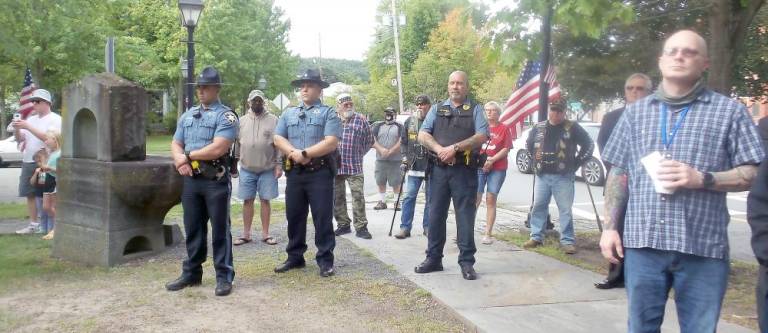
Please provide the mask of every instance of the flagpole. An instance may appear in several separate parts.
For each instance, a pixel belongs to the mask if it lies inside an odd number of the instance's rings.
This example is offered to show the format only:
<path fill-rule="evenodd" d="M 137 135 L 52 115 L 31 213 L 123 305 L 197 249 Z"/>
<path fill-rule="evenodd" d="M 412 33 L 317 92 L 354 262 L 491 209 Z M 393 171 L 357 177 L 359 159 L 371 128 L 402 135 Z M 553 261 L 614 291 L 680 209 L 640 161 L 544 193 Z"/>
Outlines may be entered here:
<path fill-rule="evenodd" d="M 547 119 L 548 105 L 549 85 L 546 79 L 546 77 L 550 63 L 551 45 L 551 21 L 553 14 L 553 8 L 551 2 L 547 0 L 547 11 L 542 22 L 542 31 L 544 40 L 543 43 L 543 47 L 541 57 L 541 61 L 539 97 L 539 106 L 538 121 L 542 121 Z"/>

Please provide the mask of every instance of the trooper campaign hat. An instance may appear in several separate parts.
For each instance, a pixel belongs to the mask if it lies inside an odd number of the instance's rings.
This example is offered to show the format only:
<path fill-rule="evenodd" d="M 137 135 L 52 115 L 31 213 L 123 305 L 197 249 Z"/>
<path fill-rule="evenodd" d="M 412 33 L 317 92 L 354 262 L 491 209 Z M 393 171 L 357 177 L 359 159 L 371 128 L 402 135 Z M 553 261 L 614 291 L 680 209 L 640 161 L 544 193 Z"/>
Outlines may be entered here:
<path fill-rule="evenodd" d="M 198 86 L 204 86 L 208 85 L 221 86 L 222 84 L 221 78 L 219 72 L 213 67 L 209 66 L 205 67 L 199 75 L 195 84 Z"/>
<path fill-rule="evenodd" d="M 311 82 L 319 84 L 322 88 L 326 88 L 330 86 L 330 84 L 322 80 L 320 73 L 316 70 L 312 69 L 307 69 L 304 73 L 300 75 L 297 79 L 292 81 L 291 84 L 294 87 L 300 87 L 302 83 Z"/>

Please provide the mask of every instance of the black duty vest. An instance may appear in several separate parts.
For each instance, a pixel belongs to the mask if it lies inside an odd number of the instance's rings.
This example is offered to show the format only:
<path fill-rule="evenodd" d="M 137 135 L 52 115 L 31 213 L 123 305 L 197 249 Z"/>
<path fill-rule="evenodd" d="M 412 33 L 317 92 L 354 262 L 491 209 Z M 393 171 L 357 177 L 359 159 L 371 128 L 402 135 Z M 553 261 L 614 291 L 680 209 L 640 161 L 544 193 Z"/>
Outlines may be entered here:
<path fill-rule="evenodd" d="M 475 134 L 474 117 L 474 111 L 476 104 L 470 100 L 470 104 L 464 104 L 458 107 L 459 113 L 452 112 L 450 105 L 438 104 L 436 117 L 432 134 L 437 143 L 444 147 L 450 146 L 464 140 L 469 138 Z"/>

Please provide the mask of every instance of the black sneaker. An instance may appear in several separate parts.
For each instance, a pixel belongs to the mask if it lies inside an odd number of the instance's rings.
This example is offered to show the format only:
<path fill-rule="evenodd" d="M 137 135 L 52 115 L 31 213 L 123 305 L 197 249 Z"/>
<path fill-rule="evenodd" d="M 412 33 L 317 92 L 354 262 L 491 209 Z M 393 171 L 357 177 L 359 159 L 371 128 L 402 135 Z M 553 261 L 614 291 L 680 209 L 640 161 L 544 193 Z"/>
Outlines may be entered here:
<path fill-rule="evenodd" d="M 350 226 L 345 226 L 347 227 L 338 227 L 334 232 L 334 233 L 336 236 L 340 236 L 346 234 L 351 233 L 351 229 Z"/>
<path fill-rule="evenodd" d="M 356 230 L 356 236 L 363 239 L 372 239 L 372 236 L 367 229 L 368 228 L 363 228 Z"/>

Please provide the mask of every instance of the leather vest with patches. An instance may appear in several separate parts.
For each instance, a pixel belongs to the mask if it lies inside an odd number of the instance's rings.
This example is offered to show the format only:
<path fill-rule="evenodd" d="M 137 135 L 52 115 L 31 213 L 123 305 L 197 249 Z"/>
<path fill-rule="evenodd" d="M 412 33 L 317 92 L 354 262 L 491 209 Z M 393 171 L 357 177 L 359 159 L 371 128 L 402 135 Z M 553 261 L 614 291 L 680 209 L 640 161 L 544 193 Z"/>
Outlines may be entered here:
<path fill-rule="evenodd" d="M 534 139 L 534 158 L 539 152 L 542 157 L 540 161 L 535 161 L 536 168 L 535 170 L 537 174 L 545 173 L 564 174 L 574 171 L 576 146 L 572 139 L 572 135 L 573 121 L 565 120 L 563 124 L 563 134 L 558 138 L 548 138 L 557 140 L 553 151 L 551 145 L 545 145 L 547 139 L 549 127 L 546 120 L 536 124 L 536 131 Z"/>

